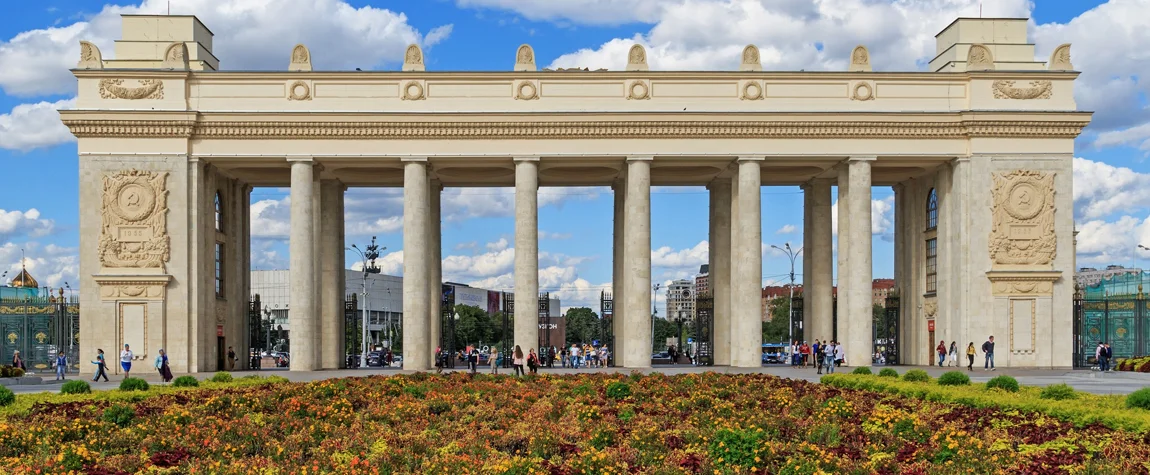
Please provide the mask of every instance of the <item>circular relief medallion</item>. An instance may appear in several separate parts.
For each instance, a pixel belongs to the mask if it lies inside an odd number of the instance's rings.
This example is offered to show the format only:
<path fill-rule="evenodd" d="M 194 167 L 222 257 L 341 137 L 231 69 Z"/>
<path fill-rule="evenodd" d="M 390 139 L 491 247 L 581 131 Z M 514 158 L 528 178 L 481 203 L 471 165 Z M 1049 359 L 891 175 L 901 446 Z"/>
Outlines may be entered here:
<path fill-rule="evenodd" d="M 860 82 L 855 85 L 853 92 L 853 97 L 855 100 L 864 101 L 873 99 L 873 91 L 870 85 L 864 82 Z"/>
<path fill-rule="evenodd" d="M 156 197 L 154 191 L 149 187 L 138 183 L 130 182 L 120 186 L 116 192 L 116 201 L 113 210 L 117 215 L 126 220 L 132 222 L 141 220 L 149 216 L 152 212 L 155 202 Z"/>
<path fill-rule="evenodd" d="M 301 101 L 310 99 L 310 88 L 304 81 L 297 81 L 292 83 L 289 89 L 289 96 L 291 100 Z"/>
<path fill-rule="evenodd" d="M 1039 214 L 1043 208 L 1045 197 L 1032 183 L 1022 182 L 1024 183 L 1018 183 L 1011 187 L 1006 205 L 1006 209 L 1011 216 L 1020 220 L 1027 220 L 1033 218 Z"/>
<path fill-rule="evenodd" d="M 530 82 L 524 82 L 519 84 L 518 91 L 518 98 L 524 100 L 528 100 L 535 99 L 537 94 L 536 86 Z"/>
<path fill-rule="evenodd" d="M 424 92 L 424 88 L 420 83 L 415 81 L 411 81 L 405 85 L 404 90 L 404 98 L 408 100 L 418 100 L 423 98 Z"/>
<path fill-rule="evenodd" d="M 631 84 L 630 89 L 630 94 L 631 98 L 636 99 L 648 99 L 648 88 L 642 81 L 636 81 Z"/>
<path fill-rule="evenodd" d="M 743 93 L 744 99 L 753 100 L 757 100 L 762 98 L 762 87 L 758 83 L 754 82 L 749 82 L 744 85 Z"/>

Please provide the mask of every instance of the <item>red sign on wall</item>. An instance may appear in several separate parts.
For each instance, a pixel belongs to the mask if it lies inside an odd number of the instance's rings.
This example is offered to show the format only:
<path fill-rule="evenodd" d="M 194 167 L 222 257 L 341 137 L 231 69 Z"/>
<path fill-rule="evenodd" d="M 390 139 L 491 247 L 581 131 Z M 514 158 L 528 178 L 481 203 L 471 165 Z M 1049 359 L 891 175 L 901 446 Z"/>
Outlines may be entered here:
<path fill-rule="evenodd" d="M 934 332 L 935 330 L 935 320 L 928 320 L 928 331 L 930 332 Z"/>
<path fill-rule="evenodd" d="M 222 325 L 217 325 L 217 337 L 222 337 L 224 336 L 224 332 L 223 327 Z M 933 329 L 933 323 L 932 321 L 931 325 L 932 331 Z"/>

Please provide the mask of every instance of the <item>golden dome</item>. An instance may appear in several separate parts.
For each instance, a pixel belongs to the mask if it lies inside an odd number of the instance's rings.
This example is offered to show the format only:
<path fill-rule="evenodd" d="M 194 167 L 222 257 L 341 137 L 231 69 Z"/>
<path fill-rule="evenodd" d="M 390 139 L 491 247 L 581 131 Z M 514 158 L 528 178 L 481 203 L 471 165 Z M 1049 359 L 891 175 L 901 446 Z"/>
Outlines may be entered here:
<path fill-rule="evenodd" d="M 10 286 L 12 287 L 29 288 L 38 288 L 38 282 L 28 273 L 26 269 L 23 269 L 16 277 L 12 279 Z"/>

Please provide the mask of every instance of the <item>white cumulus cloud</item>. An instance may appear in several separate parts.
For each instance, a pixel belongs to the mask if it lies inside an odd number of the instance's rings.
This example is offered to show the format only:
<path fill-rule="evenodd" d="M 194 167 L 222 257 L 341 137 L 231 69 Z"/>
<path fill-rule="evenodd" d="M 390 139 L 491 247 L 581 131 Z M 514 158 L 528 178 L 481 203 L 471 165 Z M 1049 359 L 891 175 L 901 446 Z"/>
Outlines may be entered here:
<path fill-rule="evenodd" d="M 42 101 L 42 102 L 16 105 L 8 114 L 0 114 L 0 149 L 5 149 L 25 151 L 72 141 L 74 137 L 60 120 L 57 110 L 70 108 L 75 105 L 75 98 L 52 102 Z"/>

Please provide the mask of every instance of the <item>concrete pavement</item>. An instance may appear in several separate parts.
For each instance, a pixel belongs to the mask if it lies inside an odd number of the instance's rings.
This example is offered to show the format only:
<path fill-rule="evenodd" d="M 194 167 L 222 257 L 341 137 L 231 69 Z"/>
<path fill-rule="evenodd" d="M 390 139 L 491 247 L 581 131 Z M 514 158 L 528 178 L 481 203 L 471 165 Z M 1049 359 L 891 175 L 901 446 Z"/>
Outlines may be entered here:
<path fill-rule="evenodd" d="M 991 372 L 976 368 L 970 375 L 972 382 L 982 383 L 998 375 L 1009 375 L 1014 377 L 1024 386 L 1045 386 L 1064 382 L 1077 390 L 1097 394 L 1127 394 L 1150 385 L 1150 374 L 1123 372 L 1102 373 L 1086 370 L 1053 370 L 1001 368 L 997 371 Z M 672 375 L 710 371 L 734 374 L 767 374 L 783 377 L 818 382 L 821 377 L 813 368 L 795 368 L 785 365 L 774 365 L 757 368 L 736 368 L 724 366 L 706 367 L 683 365 L 659 365 L 643 372 L 654 371 Z M 405 374 L 412 372 L 388 368 L 371 368 L 367 369 L 336 370 L 307 372 L 295 372 L 284 369 L 265 369 L 257 371 L 236 371 L 231 373 L 237 378 L 253 374 L 263 376 L 277 375 L 296 382 L 304 382 L 336 378 L 375 375 Z M 634 370 L 623 368 L 554 368 L 540 370 L 541 373 L 562 374 L 578 374 L 596 372 L 620 373 L 629 374 Z M 16 393 L 57 392 L 61 383 L 52 381 L 55 375 L 49 374 L 41 385 L 8 386 Z M 78 376 L 74 374 L 69 375 L 69 379 L 83 379 L 89 382 L 94 390 L 117 389 L 123 375 L 110 375 L 110 382 L 91 382 L 91 373 Z M 955 368 L 901 366 L 891 366 L 901 374 L 911 369 L 923 369 L 934 378 Z M 158 375 L 152 370 L 135 375 L 155 384 L 162 384 Z M 201 380 L 209 379 L 215 373 L 200 373 L 192 375 Z M 500 368 L 500 374 L 513 374 L 513 370 Z M 839 373 L 849 373 L 854 367 L 843 367 Z M 466 371 L 465 366 L 461 366 L 449 371 Z M 882 367 L 871 367 L 876 374 Z M 488 368 L 481 368 L 481 372 L 489 372 Z"/>

